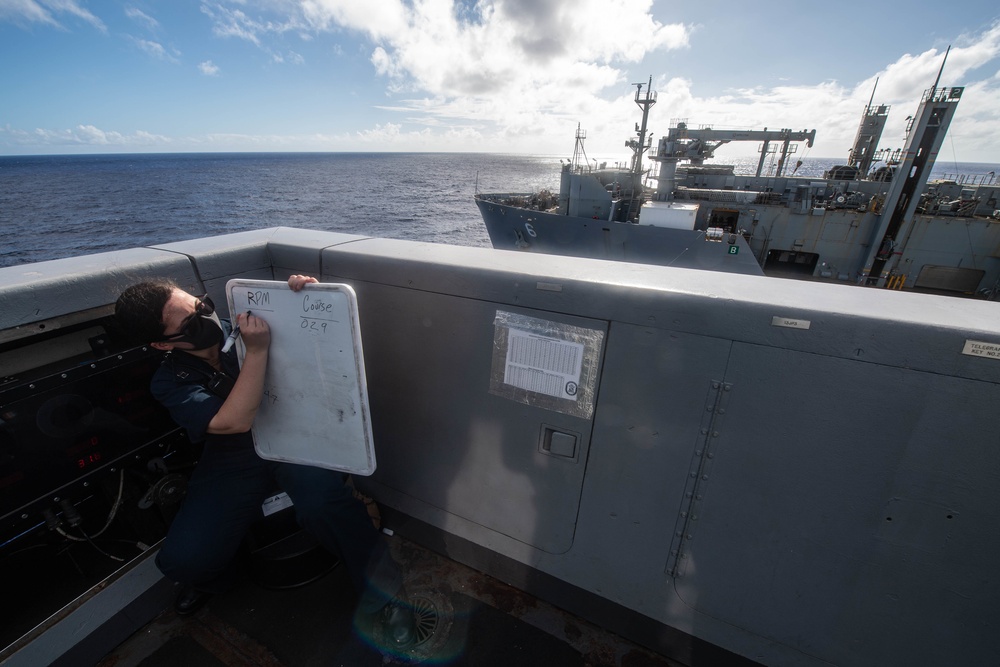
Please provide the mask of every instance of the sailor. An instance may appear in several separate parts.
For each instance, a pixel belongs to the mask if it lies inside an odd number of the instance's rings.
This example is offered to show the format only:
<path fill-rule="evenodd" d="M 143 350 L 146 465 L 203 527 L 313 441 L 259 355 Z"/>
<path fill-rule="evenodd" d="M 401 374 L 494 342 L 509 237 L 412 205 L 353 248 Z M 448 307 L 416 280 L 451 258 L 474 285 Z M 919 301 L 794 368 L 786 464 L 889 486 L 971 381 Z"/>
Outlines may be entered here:
<path fill-rule="evenodd" d="M 264 460 L 257 455 L 250 429 L 262 397 L 270 337 L 267 321 L 255 314 L 238 314 L 237 322 L 246 353 L 240 370 L 234 349 L 220 351 L 231 327 L 214 313 L 214 305 L 207 295 L 196 297 L 179 288 L 173 281 L 162 279 L 132 285 L 121 294 L 114 309 L 118 325 L 138 343 L 146 343 L 169 354 L 152 379 L 151 390 L 193 442 L 204 442 L 204 450 L 189 482 L 187 493 L 157 556 L 157 565 L 167 577 L 181 584 L 175 608 L 182 615 L 194 613 L 212 594 L 224 591 L 234 582 L 230 566 L 253 521 L 261 516 L 261 504 L 278 485 L 292 499 L 299 524 L 329 550 L 341 557 L 359 594 L 358 611 L 384 623 L 385 635 L 403 649 L 415 641 L 414 614 L 403 593 L 401 574 L 362 502 L 355 498 L 343 473 L 317 467 Z M 294 292 L 317 280 L 309 276 L 292 275 L 287 283 Z"/>

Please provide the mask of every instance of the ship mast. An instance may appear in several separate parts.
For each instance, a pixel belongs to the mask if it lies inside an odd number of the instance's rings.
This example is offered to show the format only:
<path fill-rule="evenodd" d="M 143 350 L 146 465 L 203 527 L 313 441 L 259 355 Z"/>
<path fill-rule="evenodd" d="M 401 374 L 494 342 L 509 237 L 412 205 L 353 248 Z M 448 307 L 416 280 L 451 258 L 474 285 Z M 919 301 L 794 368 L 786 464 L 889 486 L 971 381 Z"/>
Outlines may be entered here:
<path fill-rule="evenodd" d="M 647 125 L 649 109 L 655 104 L 657 95 L 651 88 L 652 80 L 650 75 L 645 95 L 642 95 L 643 83 L 632 84 L 638 87 L 635 96 L 635 102 L 642 111 L 642 123 L 635 126 L 638 139 L 633 139 L 626 141 L 626 146 L 632 149 L 633 153 L 631 168 L 631 194 L 625 220 L 632 220 L 638 212 L 638 208 L 641 204 L 642 190 L 642 155 L 651 146 L 647 140 L 648 129 Z"/>
<path fill-rule="evenodd" d="M 858 129 L 855 140 L 848 157 L 848 165 L 857 169 L 858 175 L 862 178 L 866 177 L 877 154 L 876 150 L 887 120 L 889 107 L 885 105 L 873 106 L 874 97 L 878 82 L 878 77 L 876 79 L 871 98 L 863 113 Z"/>
<path fill-rule="evenodd" d="M 911 125 L 912 130 L 908 135 L 899 166 L 892 179 L 882 204 L 882 209 L 873 232 L 861 276 L 865 285 L 883 287 L 892 269 L 891 263 L 894 258 L 898 261 L 897 239 L 905 237 L 905 230 L 914 223 L 914 214 L 938 153 L 965 87 L 938 87 L 949 51 L 949 46 L 933 86 L 925 91 Z"/>
<path fill-rule="evenodd" d="M 589 159 L 586 154 L 584 147 L 584 141 L 586 137 L 586 131 L 581 129 L 580 123 L 579 123 L 576 131 L 574 151 L 571 164 L 572 169 L 577 173 L 582 173 L 590 169 Z"/>

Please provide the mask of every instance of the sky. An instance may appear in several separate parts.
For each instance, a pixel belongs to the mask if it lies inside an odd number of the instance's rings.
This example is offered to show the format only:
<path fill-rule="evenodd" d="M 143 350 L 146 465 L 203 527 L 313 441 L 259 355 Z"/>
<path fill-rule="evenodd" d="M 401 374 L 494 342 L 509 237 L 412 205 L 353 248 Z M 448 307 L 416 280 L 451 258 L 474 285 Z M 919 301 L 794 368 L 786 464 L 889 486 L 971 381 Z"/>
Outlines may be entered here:
<path fill-rule="evenodd" d="M 588 156 L 624 159 L 641 112 L 634 102 L 636 83 L 651 83 L 658 100 L 649 113 L 649 127 L 658 138 L 678 119 L 719 128 L 816 129 L 816 144 L 798 154 L 805 157 L 846 157 L 868 100 L 891 106 L 881 147 L 903 147 L 906 117 L 914 113 L 923 92 L 935 84 L 947 47 L 952 47 L 938 85 L 966 87 L 938 160 L 1000 164 L 1000 7 L 995 0 L 966 0 L 959 5 L 923 0 L 840 1 L 603 0 L 0 0 L 0 155 L 260 151 L 457 151 L 571 156 L 578 124 L 585 132 Z M 720 154 L 753 155 L 756 144 L 733 144 Z"/>

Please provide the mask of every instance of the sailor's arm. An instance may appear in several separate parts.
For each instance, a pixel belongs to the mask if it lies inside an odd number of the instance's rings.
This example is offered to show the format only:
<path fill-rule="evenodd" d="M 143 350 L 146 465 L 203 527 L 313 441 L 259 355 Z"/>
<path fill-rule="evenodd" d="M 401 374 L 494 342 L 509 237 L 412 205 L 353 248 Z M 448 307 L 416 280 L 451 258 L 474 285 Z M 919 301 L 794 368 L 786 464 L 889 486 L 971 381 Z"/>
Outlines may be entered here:
<path fill-rule="evenodd" d="M 250 431 L 262 398 L 270 337 L 268 326 L 265 321 L 252 315 L 240 314 L 237 319 L 246 353 L 240 373 L 228 397 L 207 427 L 207 432 L 217 434 L 233 434 Z M 288 287 L 294 291 L 300 291 L 305 285 L 319 282 L 315 277 L 295 274 L 288 278 Z"/>
<path fill-rule="evenodd" d="M 231 434 L 242 433 L 250 430 L 260 404 L 263 392 L 270 337 L 269 327 L 264 320 L 253 315 L 239 314 L 237 319 L 243 344 L 246 352 L 240 373 L 228 397 L 208 425 L 206 432 L 216 434 Z"/>

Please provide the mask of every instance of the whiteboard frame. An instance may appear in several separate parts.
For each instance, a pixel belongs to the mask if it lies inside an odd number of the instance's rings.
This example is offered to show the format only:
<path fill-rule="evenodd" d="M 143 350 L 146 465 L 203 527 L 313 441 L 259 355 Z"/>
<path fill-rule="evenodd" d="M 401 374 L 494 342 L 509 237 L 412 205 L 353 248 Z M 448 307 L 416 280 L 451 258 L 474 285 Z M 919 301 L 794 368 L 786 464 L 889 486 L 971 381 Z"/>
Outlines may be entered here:
<path fill-rule="evenodd" d="M 373 442 L 357 297 L 351 285 L 336 283 L 311 283 L 296 293 L 283 281 L 235 279 L 226 282 L 226 296 L 234 326 L 236 313 L 252 310 L 269 324 L 271 337 L 262 402 L 251 430 L 258 455 L 265 459 L 319 467 L 366 476 L 374 472 L 377 465 Z M 333 337 L 315 336 L 311 338 L 293 337 L 301 322 L 311 318 L 298 312 L 294 322 L 276 316 L 277 304 L 270 309 L 249 302 L 249 297 L 237 290 L 269 292 L 269 296 L 282 301 L 281 308 L 286 309 L 307 295 L 330 295 L 339 319 Z M 324 418 L 291 422 L 287 419 L 292 405 L 285 398 L 293 397 L 293 391 L 281 369 L 296 367 L 295 390 L 302 385 L 315 389 L 314 393 L 295 395 L 296 403 L 303 403 Z M 315 376 L 310 375 L 309 364 L 295 363 L 291 356 L 304 354 L 321 361 L 321 366 L 312 365 Z M 338 415 L 349 414 L 331 426 L 330 417 L 335 405 L 344 403 L 345 395 L 351 409 L 338 411 Z M 345 394 L 344 389 L 324 380 L 324 372 L 327 378 L 338 376 L 353 384 Z M 337 336 L 350 339 L 350 349 L 332 351 Z M 245 358 L 245 348 L 239 338 L 236 347 L 241 369 Z M 324 426 L 334 429 L 337 442 L 332 442 L 331 431 L 320 429 Z M 296 404 L 294 410 L 306 409 Z"/>

